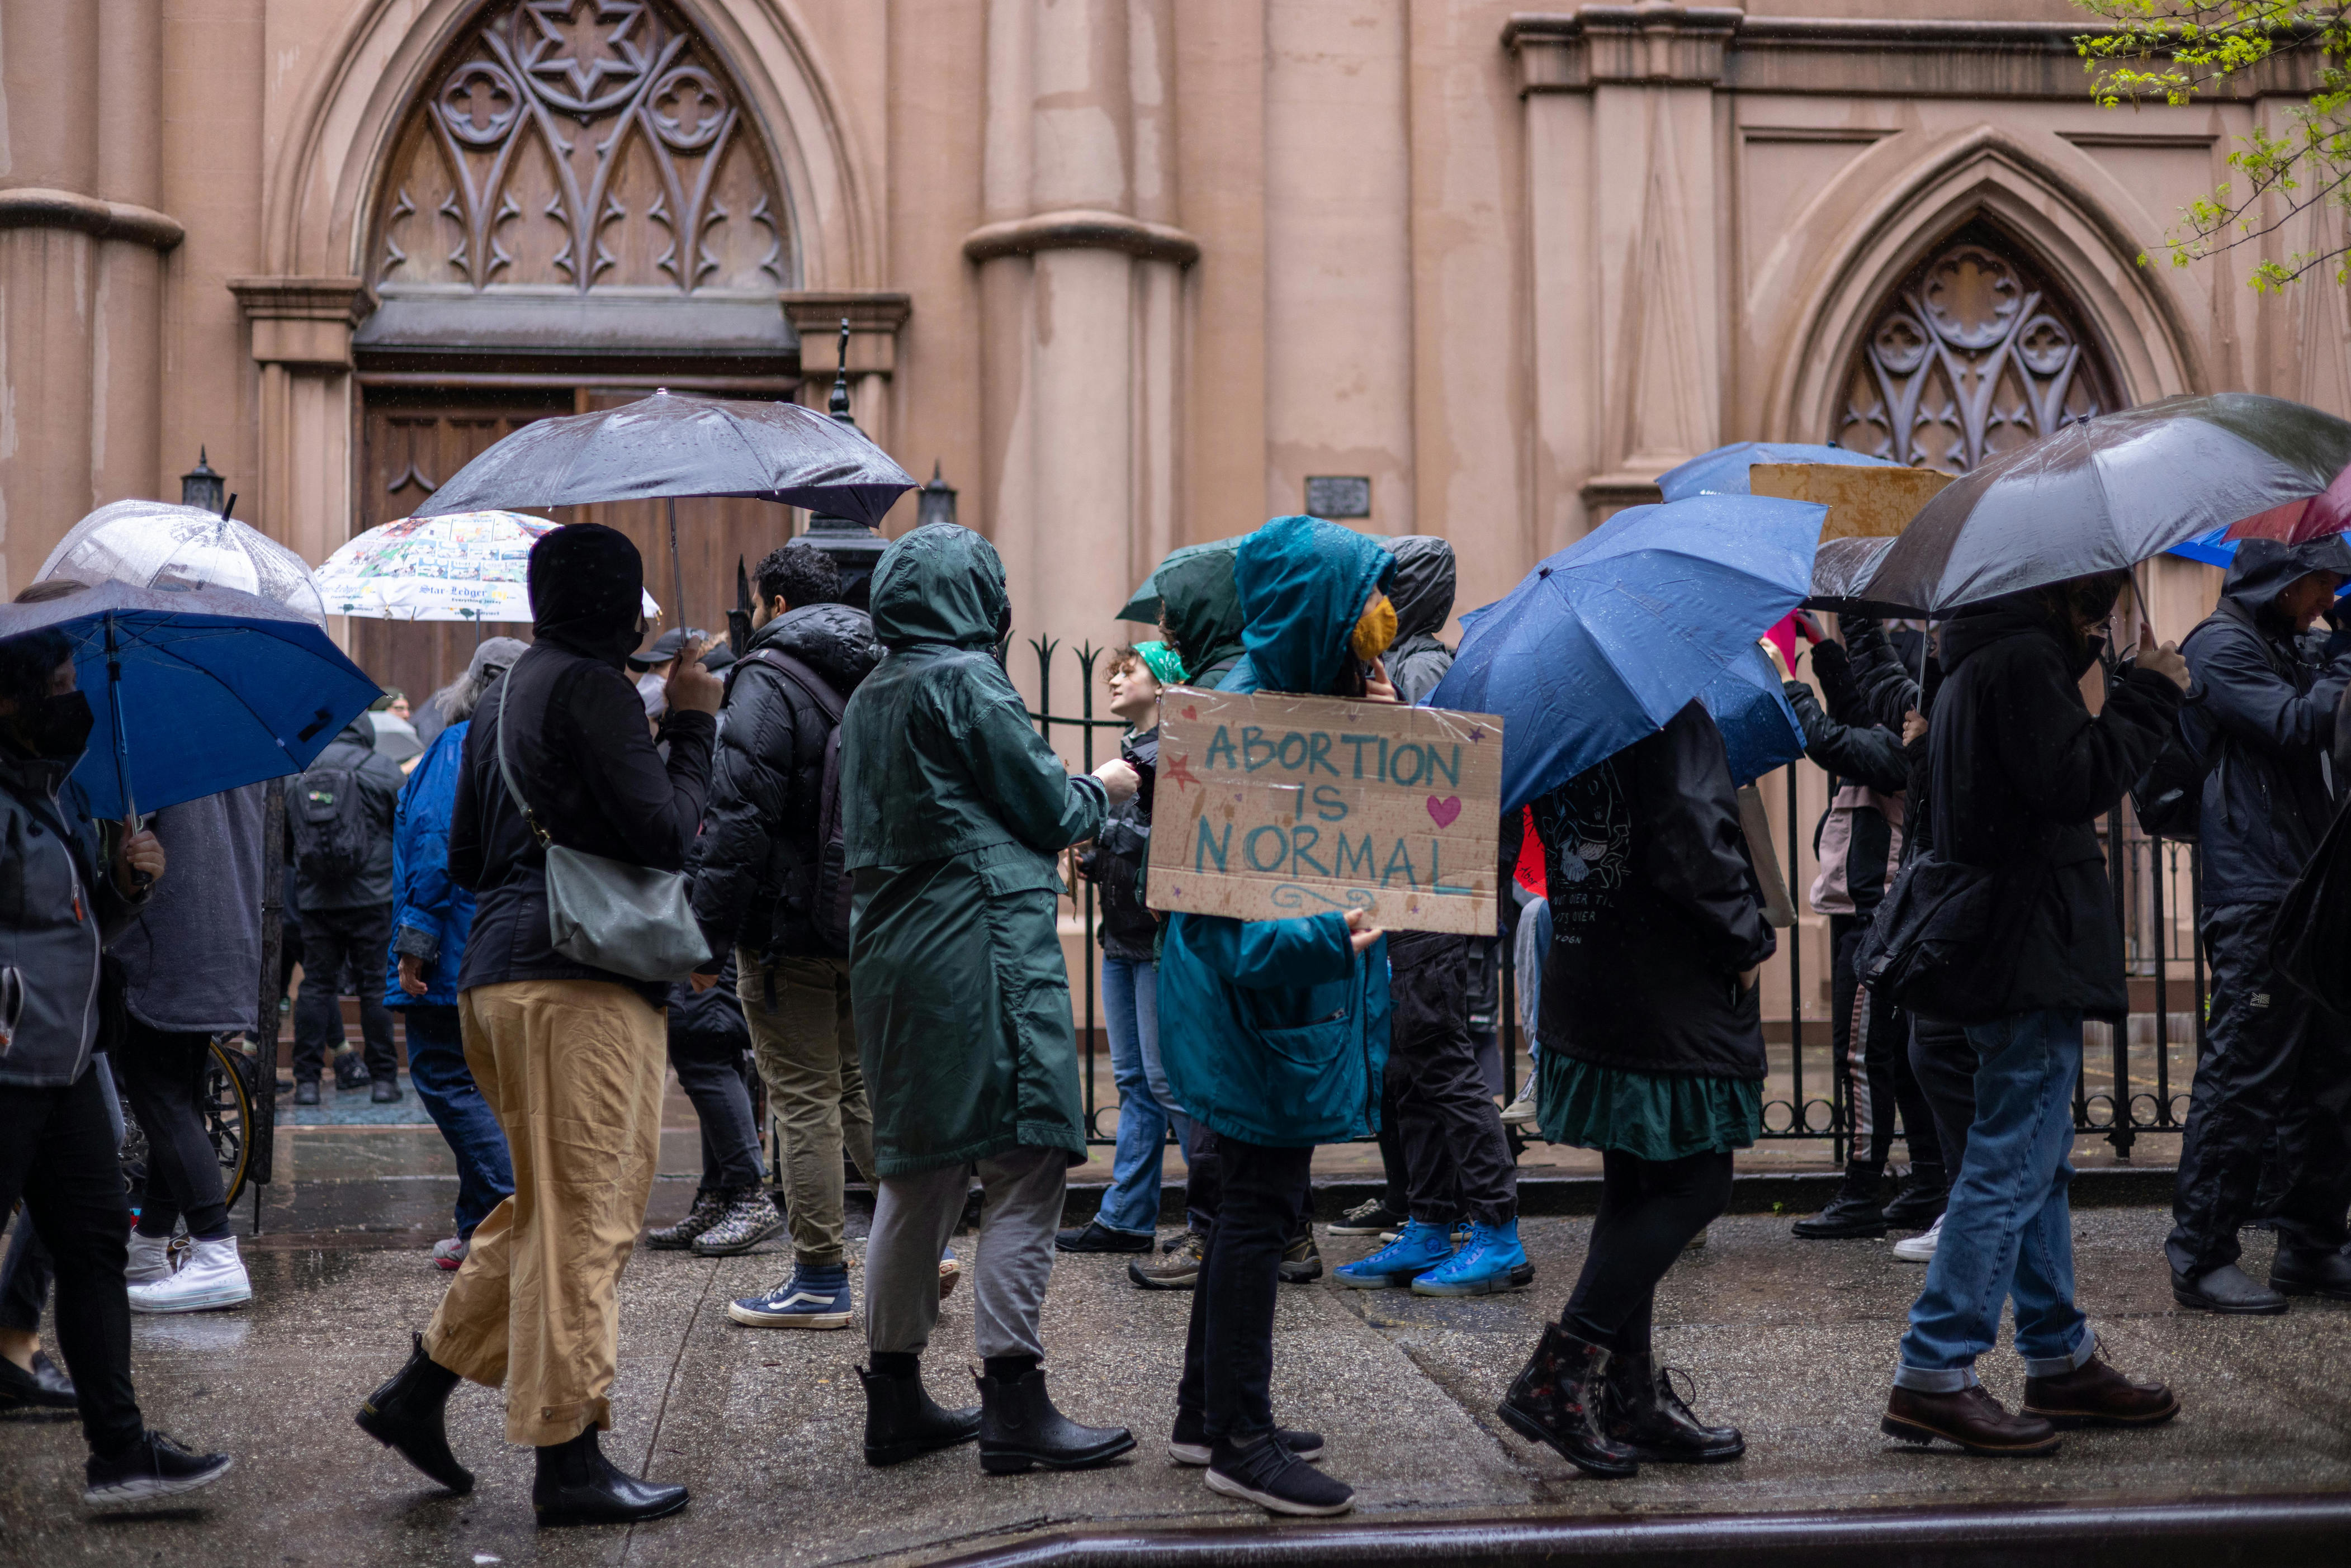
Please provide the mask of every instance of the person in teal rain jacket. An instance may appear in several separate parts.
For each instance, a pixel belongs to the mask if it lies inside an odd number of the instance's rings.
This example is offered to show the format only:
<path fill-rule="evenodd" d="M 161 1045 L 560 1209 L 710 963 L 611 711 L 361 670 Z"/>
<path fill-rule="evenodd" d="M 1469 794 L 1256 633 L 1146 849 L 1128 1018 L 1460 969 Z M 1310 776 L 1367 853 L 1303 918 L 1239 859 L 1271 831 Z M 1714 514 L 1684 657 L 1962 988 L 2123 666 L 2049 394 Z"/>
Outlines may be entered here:
<path fill-rule="evenodd" d="M 1070 1166 L 1086 1159 L 1074 1028 L 1057 922 L 1056 852 L 1095 836 L 1110 804 L 1135 791 L 1135 771 L 1119 758 L 1074 778 L 1034 728 L 996 653 L 1011 622 L 1004 573 L 992 545 L 968 528 L 941 524 L 917 528 L 888 548 L 872 578 L 871 620 L 886 654 L 849 701 L 842 718 L 840 789 L 847 865 L 854 879 L 849 977 L 862 1065 L 872 1113 L 878 1194 L 866 1256 L 867 1462 L 883 1466 L 977 1437 L 982 1469 L 993 1473 L 1099 1465 L 1134 1447 L 1126 1428 L 1083 1427 L 1059 1415 L 1045 1393 L 1039 1322 Z M 975 1332 L 984 1367 L 981 1410 L 943 1410 L 923 1391 L 918 1360 L 939 1312 L 938 1260 L 961 1216 L 975 1167 L 985 1194 L 975 1278 Z"/>
<path fill-rule="evenodd" d="M 1195 1289 L 1172 1451 L 1179 1460 L 1207 1465 L 1210 1489 L 1287 1514 L 1332 1514 L 1351 1507 L 1352 1490 L 1301 1462 L 1320 1456 L 1319 1436 L 1275 1427 L 1270 1403 L 1271 1330 L 1280 1260 L 1307 1201 L 1312 1148 L 1374 1132 L 1388 1040 L 1389 968 L 1384 937 L 1359 910 L 1255 923 L 1178 912 L 1168 918 L 1160 970 L 1163 1061 L 1176 1099 L 1217 1134 L 1224 1186 Z M 1228 692 L 1271 691 L 1394 701 L 1394 693 L 1375 661 L 1394 635 L 1395 613 L 1384 594 L 1395 558 L 1373 538 L 1318 519 L 1291 516 L 1270 522 L 1241 543 L 1233 572 L 1243 609 L 1245 653 L 1220 685 Z"/>

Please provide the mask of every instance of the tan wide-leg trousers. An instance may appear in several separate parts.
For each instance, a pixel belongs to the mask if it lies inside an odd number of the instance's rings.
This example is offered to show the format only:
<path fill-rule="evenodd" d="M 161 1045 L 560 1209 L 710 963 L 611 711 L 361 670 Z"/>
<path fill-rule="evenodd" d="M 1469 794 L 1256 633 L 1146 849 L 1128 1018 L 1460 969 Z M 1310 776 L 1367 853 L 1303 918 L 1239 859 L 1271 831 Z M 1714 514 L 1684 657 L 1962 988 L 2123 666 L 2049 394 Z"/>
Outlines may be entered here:
<path fill-rule="evenodd" d="M 516 1188 L 475 1229 L 469 1252 L 423 1337 L 431 1359 L 476 1384 L 507 1388 L 507 1436 L 514 1443 L 537 1447 L 565 1443 L 590 1426 L 611 1427 L 609 1393 L 617 1368 L 617 1283 L 643 1219 L 658 1155 L 665 1049 L 663 1015 L 628 988 L 608 982 L 548 980 L 486 985 L 460 993 L 460 1017 L 467 1064 L 507 1134 Z"/>

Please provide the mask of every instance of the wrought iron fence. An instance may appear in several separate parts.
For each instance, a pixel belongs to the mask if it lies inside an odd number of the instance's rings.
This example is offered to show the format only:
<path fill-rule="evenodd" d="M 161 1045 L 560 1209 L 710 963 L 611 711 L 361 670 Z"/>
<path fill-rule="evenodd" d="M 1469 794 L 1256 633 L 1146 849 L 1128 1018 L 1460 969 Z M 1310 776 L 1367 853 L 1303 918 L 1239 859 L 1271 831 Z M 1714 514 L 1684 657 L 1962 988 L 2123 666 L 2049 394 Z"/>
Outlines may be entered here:
<path fill-rule="evenodd" d="M 2194 926 L 2198 862 L 2195 844 L 2139 836 L 2118 812 L 2102 827 L 2131 977 L 2153 991 L 2153 1016 L 2136 1010 L 2123 1026 L 2085 1025 L 2084 1068 L 2074 1096 L 2076 1132 L 2105 1134 L 2124 1159 L 2141 1133 L 2178 1131 L 2184 1124 L 2194 1061 L 2174 1061 L 2174 1047 L 2191 1044 L 2198 1059 L 2203 1049 L 2205 969 Z M 1834 1051 L 1829 1020 L 1804 1018 L 1802 944 L 1790 932 L 1781 942 L 1791 1000 L 1787 1041 L 1766 1046 L 1767 1086 L 1761 1136 L 1770 1140 L 1828 1139 L 1838 1162 L 1848 1157 L 1855 1132 L 1851 1064 Z M 1063 645 L 1056 639 L 1028 639 L 1037 667 L 1037 707 L 1029 716 L 1049 743 L 1071 731 L 1083 767 L 1090 770 L 1106 753 L 1096 746 L 1097 731 L 1123 732 L 1123 719 L 1095 716 L 1094 677 L 1104 650 L 1088 642 L 1068 651 L 1076 663 L 1080 695 L 1075 715 L 1053 711 L 1054 663 Z M 1089 1143 L 1114 1144 L 1102 1115 L 1116 1107 L 1099 1099 L 1099 1051 L 1102 1034 L 1096 959 L 1099 912 L 1093 885 L 1081 878 L 1071 894 L 1083 936 L 1072 998 L 1082 1029 L 1084 1111 Z M 1520 1030 L 1513 942 L 1499 942 L 1500 1004 L 1497 1013 L 1505 1099 L 1514 1099 L 1520 1086 Z M 1805 838 L 1796 778 L 1799 763 L 1788 768 L 1783 866 L 1792 877 Z M 2178 1030 L 2170 1008 L 2174 997 L 2189 1003 L 2193 1029 Z M 2182 961 L 2191 966 L 2192 978 L 2184 985 L 2169 969 Z M 1807 1075 L 1807 1040 L 1816 1052 Z"/>

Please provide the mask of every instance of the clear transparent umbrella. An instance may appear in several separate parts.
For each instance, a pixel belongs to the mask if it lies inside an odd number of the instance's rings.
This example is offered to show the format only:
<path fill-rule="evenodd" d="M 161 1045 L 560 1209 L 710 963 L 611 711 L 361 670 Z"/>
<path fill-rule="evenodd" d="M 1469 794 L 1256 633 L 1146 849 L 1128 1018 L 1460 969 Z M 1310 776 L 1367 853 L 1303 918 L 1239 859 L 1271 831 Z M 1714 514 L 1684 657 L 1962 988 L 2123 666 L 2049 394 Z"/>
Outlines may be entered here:
<path fill-rule="evenodd" d="M 319 584 L 300 555 L 247 525 L 200 508 L 148 500 L 125 500 L 99 507 L 77 523 L 47 558 L 36 579 L 69 578 L 92 585 L 110 580 L 161 589 L 225 588 L 276 601 L 323 626 L 327 612 Z"/>

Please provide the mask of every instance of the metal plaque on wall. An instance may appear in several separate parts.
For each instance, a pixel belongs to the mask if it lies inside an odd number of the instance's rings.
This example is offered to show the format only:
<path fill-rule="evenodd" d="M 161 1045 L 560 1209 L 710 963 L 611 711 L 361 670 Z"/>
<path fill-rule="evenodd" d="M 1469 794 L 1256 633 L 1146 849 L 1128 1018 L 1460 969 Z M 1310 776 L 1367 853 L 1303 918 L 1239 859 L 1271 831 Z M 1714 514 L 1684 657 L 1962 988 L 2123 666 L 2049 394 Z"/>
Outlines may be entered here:
<path fill-rule="evenodd" d="M 1368 476 L 1308 476 L 1305 481 L 1305 512 L 1310 516 L 1328 519 L 1370 517 L 1371 513 L 1371 480 Z"/>

